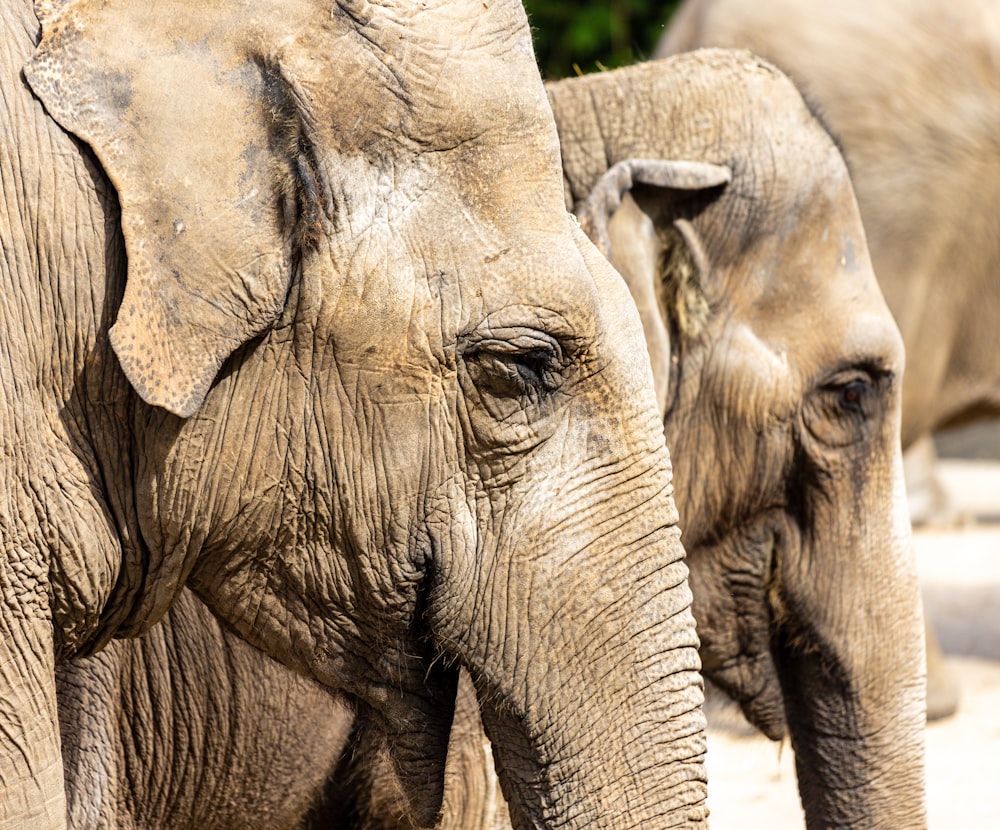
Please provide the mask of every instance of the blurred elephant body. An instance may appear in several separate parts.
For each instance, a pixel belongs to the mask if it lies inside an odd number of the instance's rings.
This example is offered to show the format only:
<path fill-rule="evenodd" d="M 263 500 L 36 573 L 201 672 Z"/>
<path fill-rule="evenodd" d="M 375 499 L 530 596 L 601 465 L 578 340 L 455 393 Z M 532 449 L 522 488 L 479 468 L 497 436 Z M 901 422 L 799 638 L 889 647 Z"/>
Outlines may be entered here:
<path fill-rule="evenodd" d="M 426 823 L 439 810 L 459 665 L 471 673 L 516 827 L 698 826 L 705 819 L 700 667 L 666 452 L 640 326 L 626 289 L 565 212 L 556 132 L 534 60 L 526 14 L 515 0 L 369 4 L 363 0 L 147 4 L 138 0 L 1 0 L 0 5 L 0 271 L 5 358 L 0 364 L 2 601 L 0 614 L 0 828 L 62 828 L 67 812 L 54 677 L 58 664 L 151 629 L 187 584 L 232 631 L 326 688 L 357 713 L 373 741 L 389 743 L 409 816 Z"/>

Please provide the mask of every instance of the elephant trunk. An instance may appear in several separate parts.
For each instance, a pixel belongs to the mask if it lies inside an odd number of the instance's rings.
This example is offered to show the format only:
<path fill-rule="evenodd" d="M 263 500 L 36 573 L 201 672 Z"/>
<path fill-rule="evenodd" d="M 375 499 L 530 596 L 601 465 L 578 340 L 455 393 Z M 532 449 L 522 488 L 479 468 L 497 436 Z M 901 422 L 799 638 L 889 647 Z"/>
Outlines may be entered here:
<path fill-rule="evenodd" d="M 846 689 L 834 691 L 828 677 L 837 670 L 827 666 L 819 655 L 792 660 L 787 667 L 797 679 L 795 696 L 786 697 L 800 792 L 808 828 L 886 828 L 916 830 L 927 827 L 924 800 L 918 795 L 924 790 L 923 737 L 923 677 L 900 682 L 891 698 L 870 693 L 864 688 L 845 682 Z"/>
<path fill-rule="evenodd" d="M 0 700 L 5 711 L 3 732 L 0 736 L 0 830 L 16 830 L 27 827 L 49 830 L 65 827 L 66 810 L 54 688 L 54 653 L 51 624 L 31 608 L 14 608 L 8 605 L 0 618 Z M 27 575 L 23 571 L 20 576 L 8 572 L 7 578 L 16 584 Z M 33 593 L 25 590 L 28 598 L 37 600 Z"/>
<path fill-rule="evenodd" d="M 891 828 L 898 830 L 925 828 L 924 777 L 925 666 L 921 604 L 900 476 L 892 498 L 834 499 L 822 509 L 851 515 L 820 516 L 816 526 L 837 529 L 837 543 L 804 541 L 805 556 L 778 562 L 779 582 L 772 605 L 777 624 L 773 648 L 782 686 L 787 721 L 796 760 L 800 791 L 808 828 Z M 841 566 L 833 570 L 808 554 L 811 548 L 835 554 Z M 896 504 L 897 510 L 867 511 L 863 505 Z"/>
<path fill-rule="evenodd" d="M 490 638 L 482 652 L 487 671 L 471 669 L 487 735 L 491 740 L 500 781 L 514 827 L 621 828 L 703 827 L 706 818 L 705 795 L 703 694 L 686 567 L 677 527 L 661 520 L 676 515 L 666 487 L 657 495 L 634 482 L 638 501 L 623 513 L 633 519 L 603 528 L 583 546 L 551 554 L 511 557 L 508 573 L 495 575 L 494 581 L 532 598 L 528 619 L 516 622 L 530 635 Z M 504 677 L 502 687 L 490 680 Z"/>

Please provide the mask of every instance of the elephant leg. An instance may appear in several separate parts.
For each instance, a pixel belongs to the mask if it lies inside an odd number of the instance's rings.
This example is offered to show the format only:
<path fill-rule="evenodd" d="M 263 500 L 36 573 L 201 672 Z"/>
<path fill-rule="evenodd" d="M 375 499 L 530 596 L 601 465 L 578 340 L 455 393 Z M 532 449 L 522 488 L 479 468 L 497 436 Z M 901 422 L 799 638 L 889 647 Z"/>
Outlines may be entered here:
<path fill-rule="evenodd" d="M 905 481 L 911 522 L 914 527 L 928 526 L 945 527 L 961 524 L 964 520 L 951 502 L 949 495 L 942 485 L 937 474 L 937 454 L 932 437 L 928 433 L 906 449 L 903 456 Z"/>
<path fill-rule="evenodd" d="M 929 619 L 925 617 L 925 629 L 927 672 L 927 721 L 933 721 L 949 717 L 957 711 L 960 696 L 958 683 L 945 657 L 934 629 Z"/>

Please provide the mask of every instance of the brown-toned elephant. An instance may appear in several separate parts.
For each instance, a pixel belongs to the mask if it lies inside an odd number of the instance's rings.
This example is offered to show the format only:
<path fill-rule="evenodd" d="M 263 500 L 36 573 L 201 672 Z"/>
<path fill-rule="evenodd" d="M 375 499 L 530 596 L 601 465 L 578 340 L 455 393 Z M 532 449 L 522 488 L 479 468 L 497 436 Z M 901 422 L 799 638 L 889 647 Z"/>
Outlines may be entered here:
<path fill-rule="evenodd" d="M 873 277 L 847 171 L 835 146 L 785 75 L 747 53 L 708 52 L 550 85 L 549 94 L 560 131 L 568 199 L 625 276 L 641 312 L 656 371 L 666 434 L 677 450 L 672 453 L 706 669 L 772 738 L 790 733 L 799 763 L 802 794 L 810 826 L 923 828 L 923 690 L 920 601 L 909 546 L 898 440 L 902 344 Z M 452 739 L 442 827 L 471 830 L 504 826 L 505 820 L 470 688 L 461 694 Z M 362 729 L 350 749 L 347 801 L 340 768 L 314 827 L 401 827 L 398 783 Z M 285 741 L 273 751 L 295 754 L 298 748 Z"/>
<path fill-rule="evenodd" d="M 682 4 L 656 52 L 662 56 L 703 46 L 746 47 L 783 67 L 818 106 L 840 143 L 849 165 L 878 280 L 903 337 L 907 356 L 901 439 L 921 491 L 912 495 L 915 514 L 936 509 L 927 459 L 931 431 L 1000 414 L 1000 353 L 994 345 L 1000 320 L 1000 230 L 1000 6 L 990 0 L 849 0 L 819 5 L 808 0 L 688 0 Z M 928 629 L 928 717 L 941 717 L 954 712 L 958 701 L 954 680 L 947 674 L 934 634 Z"/>
<path fill-rule="evenodd" d="M 703 723 L 698 655 L 666 452 L 639 320 L 624 285 L 565 213 L 556 131 L 534 60 L 525 12 L 514 0 L 198 2 L 158 4 L 127 0 L 0 1 L 0 271 L 5 349 L 0 367 L 2 463 L 0 630 L 0 827 L 60 828 L 67 822 L 54 679 L 55 665 L 151 627 L 187 584 L 238 634 L 335 693 L 390 744 L 410 814 L 428 822 L 438 810 L 459 665 L 473 678 L 517 827 L 697 827 L 704 819 Z"/>

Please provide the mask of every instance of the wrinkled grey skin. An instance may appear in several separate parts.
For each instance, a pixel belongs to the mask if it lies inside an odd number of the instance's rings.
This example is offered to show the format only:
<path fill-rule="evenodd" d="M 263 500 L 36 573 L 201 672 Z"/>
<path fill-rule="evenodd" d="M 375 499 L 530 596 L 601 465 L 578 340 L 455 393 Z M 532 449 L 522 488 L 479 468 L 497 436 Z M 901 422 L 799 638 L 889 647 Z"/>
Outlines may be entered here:
<path fill-rule="evenodd" d="M 537 71 L 524 12 L 515 2 L 340 3 L 178 4 L 156 8 L 131 0 L 26 3 L 3 0 L 0 122 L 4 360 L 1 369 L 4 498 L 0 518 L 5 568 L 0 613 L 0 827 L 63 828 L 66 808 L 53 676 L 57 664 L 153 626 L 187 583 L 232 630 L 356 707 L 371 735 L 390 743 L 409 814 L 428 823 L 439 809 L 458 667 L 469 670 L 496 754 L 500 783 L 517 827 L 698 826 L 704 818 L 703 722 L 695 636 L 665 447 L 640 325 L 626 289 L 565 213 L 556 132 Z"/>
<path fill-rule="evenodd" d="M 295 674 L 248 644 L 220 623 L 193 593 L 184 590 L 162 620 L 140 639 L 114 641 L 96 655 L 68 661 L 57 669 L 58 697 L 69 827 L 90 830 L 141 828 L 186 828 L 206 830 L 268 829 L 287 830 L 298 827 L 331 774 L 350 736 L 354 712 L 312 679 Z"/>
<path fill-rule="evenodd" d="M 690 0 L 682 4 L 657 50 L 658 57 L 703 46 L 746 47 L 783 67 L 815 103 L 839 139 L 851 171 L 878 281 L 903 336 L 907 357 L 901 435 L 904 451 L 920 452 L 934 430 L 1000 414 L 1000 354 L 995 345 L 1000 316 L 1000 293 L 996 290 L 1000 264 L 1000 83 L 1000 6 L 990 0 L 881 0 L 877 4 L 857 0 L 819 5 L 808 0 Z M 953 713 L 958 701 L 954 681 L 945 673 L 936 639 L 928 629 L 929 718 Z M 929 467 L 912 458 L 917 505 L 937 486 Z M 933 511 L 943 507 L 931 497 Z"/>

